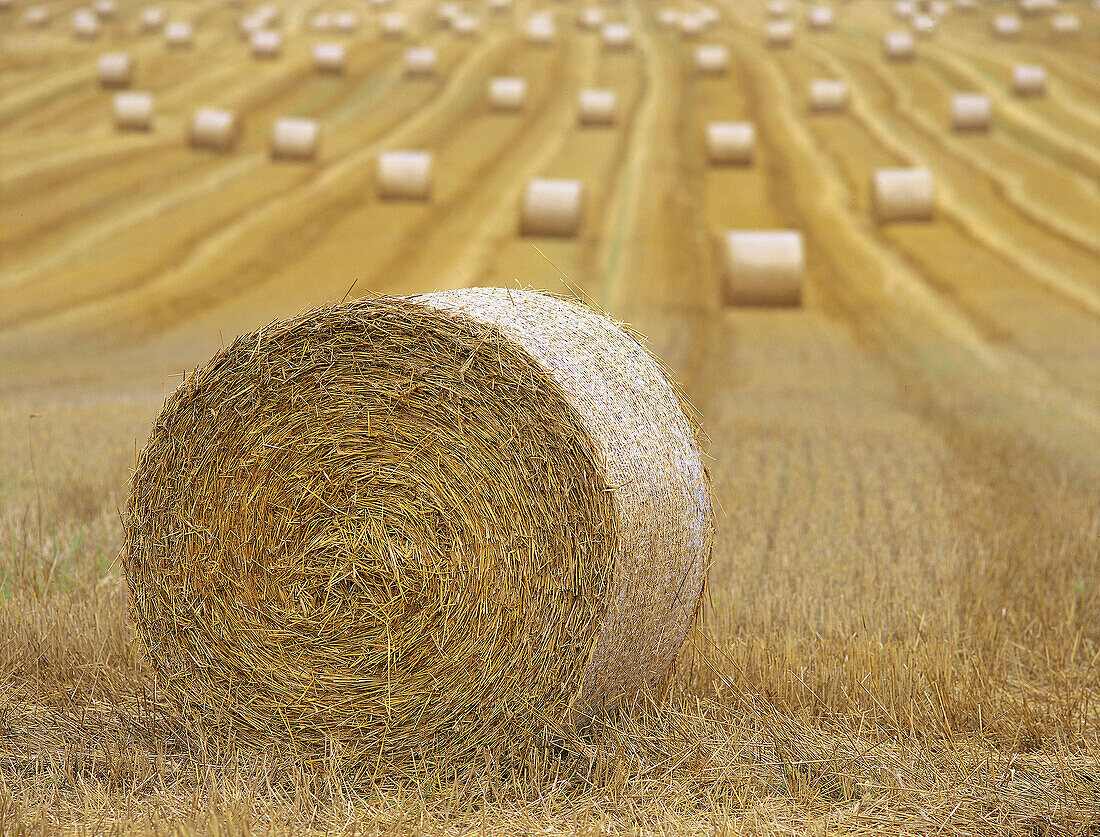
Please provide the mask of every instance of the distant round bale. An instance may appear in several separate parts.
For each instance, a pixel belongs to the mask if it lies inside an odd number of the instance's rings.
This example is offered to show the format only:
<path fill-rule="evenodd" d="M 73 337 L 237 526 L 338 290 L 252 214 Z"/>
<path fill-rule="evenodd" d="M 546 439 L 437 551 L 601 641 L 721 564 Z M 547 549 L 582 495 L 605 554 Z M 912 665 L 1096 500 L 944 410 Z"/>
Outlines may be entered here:
<path fill-rule="evenodd" d="M 387 12 L 380 17 L 379 22 L 380 33 L 385 37 L 392 39 L 398 39 L 404 37 L 407 31 L 407 18 L 403 13 L 397 12 Z"/>
<path fill-rule="evenodd" d="M 789 46 L 793 43 L 795 32 L 795 25 L 793 21 L 788 19 L 778 19 L 766 22 L 765 27 L 765 42 L 770 47 L 785 47 Z"/>
<path fill-rule="evenodd" d="M 632 49 L 634 42 L 633 30 L 628 24 L 621 22 L 608 22 L 601 28 L 601 42 L 604 49 L 610 51 L 624 51 Z"/>
<path fill-rule="evenodd" d="M 1021 20 L 1017 15 L 1011 14 L 998 14 L 993 17 L 992 24 L 993 33 L 998 37 L 1003 38 L 1015 38 L 1021 33 Z"/>
<path fill-rule="evenodd" d="M 479 18 L 475 15 L 462 13 L 455 17 L 451 24 L 452 31 L 457 38 L 461 38 L 468 39 L 477 37 L 480 33 L 481 29 L 481 23 Z"/>
<path fill-rule="evenodd" d="M 707 123 L 705 135 L 705 145 L 708 162 L 718 165 L 735 165 L 746 166 L 752 163 L 755 145 L 756 131 L 753 123 L 727 121 Z"/>
<path fill-rule="evenodd" d="M 765 5 L 765 13 L 768 18 L 786 18 L 791 14 L 792 10 L 789 0 L 769 0 Z"/>
<path fill-rule="evenodd" d="M 697 13 L 684 13 L 680 15 L 679 21 L 680 35 L 683 40 L 692 40 L 698 37 L 706 30 L 707 26 L 703 17 Z"/>
<path fill-rule="evenodd" d="M 951 100 L 951 120 L 952 128 L 956 131 L 989 131 L 992 121 L 992 98 L 987 94 L 969 92 L 953 93 Z"/>
<path fill-rule="evenodd" d="M 724 267 L 726 304 L 742 306 L 801 306 L 805 265 L 803 241 L 801 232 L 788 230 L 731 230 L 722 235 L 722 252 Z"/>
<path fill-rule="evenodd" d="M 657 20 L 660 25 L 667 28 L 678 28 L 680 23 L 681 12 L 677 9 L 668 6 L 664 6 L 659 9 L 657 13 Z"/>
<path fill-rule="evenodd" d="M 97 61 L 97 75 L 100 86 L 106 89 L 128 88 L 132 82 L 133 68 L 133 61 L 129 53 L 114 52 L 101 54 Z"/>
<path fill-rule="evenodd" d="M 512 5 L 512 0 L 488 0 L 487 4 L 490 11 L 496 14 L 500 14 L 509 10 Z"/>
<path fill-rule="evenodd" d="M 719 44 L 704 44 L 696 47 L 694 51 L 694 62 L 697 72 L 706 75 L 724 75 L 728 70 L 730 63 L 729 50 L 727 46 Z"/>
<path fill-rule="evenodd" d="M 417 776 L 460 759 L 483 764 L 487 753 L 525 752 L 615 711 L 659 698 L 700 607 L 715 532 L 709 482 L 685 405 L 660 363 L 611 319 L 573 302 L 518 289 L 472 288 L 402 298 L 378 297 L 314 310 L 240 337 L 192 374 L 166 401 L 135 469 L 125 516 L 123 557 L 134 624 L 161 695 L 178 715 L 209 735 L 258 748 L 282 741 L 304 758 Z"/>
<path fill-rule="evenodd" d="M 446 29 L 451 27 L 455 18 L 457 18 L 462 12 L 459 3 L 447 0 L 438 4 L 436 14 L 437 22 L 442 28 Z"/>
<path fill-rule="evenodd" d="M 714 25 L 721 21 L 722 15 L 717 7 L 710 5 L 702 5 L 697 8 L 696 14 L 702 18 L 707 26 Z"/>
<path fill-rule="evenodd" d="M 404 72 L 407 77 L 420 78 L 432 77 L 436 75 L 438 63 L 437 50 L 432 47 L 421 46 L 408 48 L 404 54 Z"/>
<path fill-rule="evenodd" d="M 914 38 L 911 33 L 903 31 L 891 31 L 884 34 L 883 45 L 884 57 L 890 61 L 903 61 L 912 60 L 915 56 L 915 47 Z"/>
<path fill-rule="evenodd" d="M 345 73 L 346 68 L 346 49 L 343 44 L 335 43 L 319 43 L 312 48 L 312 59 L 314 70 L 319 73 L 338 75 Z"/>
<path fill-rule="evenodd" d="M 112 106 L 114 124 L 118 130 L 131 131 L 148 131 L 152 128 L 154 109 L 154 98 L 152 93 L 144 91 L 126 91 L 114 94 Z"/>
<path fill-rule="evenodd" d="M 100 32 L 100 23 L 97 17 L 92 11 L 85 9 L 80 9 L 73 13 L 71 20 L 72 33 L 75 39 L 82 40 L 91 40 L 97 38 Z"/>
<path fill-rule="evenodd" d="M 577 103 L 578 123 L 582 126 L 610 126 L 616 122 L 617 96 L 615 90 L 591 88 L 584 88 L 579 91 Z"/>
<path fill-rule="evenodd" d="M 146 33 L 156 33 L 161 31 L 165 21 L 165 15 L 164 10 L 158 7 L 150 7 L 142 10 L 140 17 L 141 30 Z"/>
<path fill-rule="evenodd" d="M 589 6 L 582 9 L 579 14 L 577 20 L 578 27 L 585 30 L 597 30 L 603 25 L 605 18 L 604 12 L 601 8 L 594 6 Z"/>
<path fill-rule="evenodd" d="M 428 200 L 431 194 L 432 180 L 432 154 L 426 151 L 398 150 L 381 153 L 378 158 L 377 169 L 377 177 L 380 197 L 385 200 Z"/>
<path fill-rule="evenodd" d="M 316 120 L 296 117 L 279 117 L 273 124 L 270 150 L 273 160 L 286 160 L 305 161 L 312 160 L 317 156 L 320 140 L 320 126 Z"/>
<path fill-rule="evenodd" d="M 807 20 L 807 24 L 810 29 L 819 31 L 831 29 L 835 21 L 835 12 L 831 6 L 814 5 L 809 10 Z"/>
<path fill-rule="evenodd" d="M 521 77 L 512 77 L 498 76 L 490 79 L 488 85 L 488 102 L 491 109 L 497 111 L 513 112 L 522 110 L 525 105 L 527 96 L 527 81 Z"/>
<path fill-rule="evenodd" d="M 920 14 L 914 16 L 912 20 L 912 27 L 915 34 L 921 37 L 927 38 L 934 33 L 936 26 L 936 22 L 934 18 L 929 15 Z"/>
<path fill-rule="evenodd" d="M 221 151 L 231 151 L 240 139 L 241 131 L 241 122 L 236 113 L 228 110 L 209 108 L 201 108 L 194 112 L 189 127 L 188 140 L 191 147 Z"/>
<path fill-rule="evenodd" d="M 876 221 L 881 224 L 896 221 L 925 221 L 933 219 L 935 210 L 935 192 L 933 175 L 930 170 L 923 168 L 884 168 L 874 171 L 872 186 L 873 208 Z"/>
<path fill-rule="evenodd" d="M 283 39 L 282 34 L 276 30 L 262 29 L 251 34 L 250 47 L 252 56 L 259 59 L 277 59 L 282 55 Z"/>
<path fill-rule="evenodd" d="M 524 33 L 527 43 L 538 46 L 547 46 L 553 43 L 557 31 L 552 17 L 545 14 L 536 14 L 529 17 L 524 25 Z"/>
<path fill-rule="evenodd" d="M 93 6 L 93 10 L 97 17 L 102 21 L 106 21 L 113 20 L 117 14 L 117 3 L 113 0 L 95 0 Z"/>
<path fill-rule="evenodd" d="M 192 47 L 194 38 L 194 31 L 191 23 L 183 21 L 174 21 L 166 24 L 163 30 L 165 43 L 168 48 L 175 49 L 189 49 Z"/>
<path fill-rule="evenodd" d="M 899 20 L 910 20 L 918 11 L 918 6 L 915 0 L 897 0 L 893 5 L 893 16 Z"/>
<path fill-rule="evenodd" d="M 812 79 L 809 86 L 809 110 L 814 113 L 839 113 L 847 110 L 850 98 L 850 89 L 848 83 L 842 79 Z"/>
<path fill-rule="evenodd" d="M 1080 19 L 1076 14 L 1070 13 L 1060 13 L 1052 16 L 1050 20 L 1051 30 L 1056 34 L 1062 35 L 1078 33 L 1081 28 L 1081 23 Z"/>
<path fill-rule="evenodd" d="M 965 12 L 973 12 L 978 8 L 978 4 L 977 0 L 955 0 L 955 8 L 960 11 Z"/>
<path fill-rule="evenodd" d="M 334 31 L 344 34 L 354 34 L 360 28 L 360 17 L 354 12 L 345 10 L 334 14 L 332 20 L 332 27 Z"/>
<path fill-rule="evenodd" d="M 579 180 L 557 179 L 533 179 L 527 184 L 522 197 L 520 229 L 522 235 L 572 237 L 578 234 L 582 219 L 583 185 Z"/>
<path fill-rule="evenodd" d="M 1017 64 L 1012 67 L 1012 90 L 1018 96 L 1039 96 L 1045 94 L 1047 82 L 1047 69 L 1041 65 Z"/>
<path fill-rule="evenodd" d="M 324 33 L 332 31 L 334 27 L 333 16 L 331 13 L 323 12 L 316 12 L 309 17 L 309 26 L 311 30 L 315 32 Z"/>
<path fill-rule="evenodd" d="M 42 28 L 48 25 L 50 18 L 49 10 L 42 6 L 32 6 L 26 10 L 23 20 L 26 25 L 33 28 Z"/>

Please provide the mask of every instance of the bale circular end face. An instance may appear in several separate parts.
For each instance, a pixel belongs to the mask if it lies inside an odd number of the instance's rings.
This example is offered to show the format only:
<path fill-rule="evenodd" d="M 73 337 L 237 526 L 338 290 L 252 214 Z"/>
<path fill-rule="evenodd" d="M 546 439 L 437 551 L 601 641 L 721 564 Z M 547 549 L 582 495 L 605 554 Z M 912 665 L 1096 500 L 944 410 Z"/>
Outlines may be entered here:
<path fill-rule="evenodd" d="M 522 197 L 520 231 L 522 235 L 571 237 L 576 236 L 580 230 L 583 201 L 583 185 L 580 180 L 558 179 L 534 179 L 527 184 Z"/>
<path fill-rule="evenodd" d="M 763 231 L 747 230 L 736 230 L 725 232 L 721 240 L 725 274 L 725 296 L 728 304 L 743 306 L 801 306 L 805 263 L 803 240 L 801 232 L 786 230 Z"/>
<path fill-rule="evenodd" d="M 897 221 L 933 221 L 935 210 L 935 194 L 934 179 L 931 171 L 923 168 L 889 168 L 875 170 L 872 181 L 874 215 L 879 224 Z"/>
<path fill-rule="evenodd" d="M 470 288 L 409 298 L 378 298 L 318 310 L 240 338 L 192 376 L 167 400 L 133 476 L 126 526 L 125 556 L 131 611 L 163 695 L 207 731 L 258 744 L 281 739 L 309 751 L 391 767 L 532 741 L 551 726 L 592 715 L 664 684 L 700 601 L 714 533 L 709 488 L 691 426 L 659 365 L 610 319 L 572 303 L 530 292 Z"/>

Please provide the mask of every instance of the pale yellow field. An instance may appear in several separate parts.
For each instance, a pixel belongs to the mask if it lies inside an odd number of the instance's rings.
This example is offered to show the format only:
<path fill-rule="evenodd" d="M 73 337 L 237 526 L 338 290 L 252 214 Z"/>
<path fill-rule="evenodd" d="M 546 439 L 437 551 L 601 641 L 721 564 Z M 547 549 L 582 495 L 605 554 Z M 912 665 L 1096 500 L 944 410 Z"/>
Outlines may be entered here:
<path fill-rule="evenodd" d="M 138 34 L 139 3 L 124 0 L 96 41 L 75 42 L 68 31 L 74 0 L 49 0 L 50 26 L 28 29 L 22 0 L 0 15 L 0 833 L 536 833 L 1100 834 L 1100 11 L 1078 0 L 1061 2 L 1082 19 L 1081 33 L 1054 37 L 1046 15 L 1027 16 L 1017 41 L 994 41 L 989 19 L 1008 2 L 948 14 L 911 64 L 882 60 L 881 33 L 900 26 L 883 0 L 840 2 L 832 32 L 797 31 L 792 49 L 764 47 L 764 2 L 719 2 L 722 20 L 698 40 L 732 48 L 726 76 L 698 77 L 691 65 L 693 44 L 656 23 L 654 2 L 605 2 L 607 15 L 635 25 L 635 49 L 613 54 L 575 24 L 579 0 L 550 0 L 559 35 L 547 49 L 526 44 L 518 27 L 536 4 L 483 15 L 481 36 L 461 41 L 438 25 L 433 2 L 396 0 L 412 24 L 407 41 L 381 39 L 373 5 L 284 2 L 285 55 L 256 62 L 234 28 L 241 11 L 216 0 L 166 0 L 167 17 L 196 23 L 195 49 L 167 52 L 160 36 Z M 118 551 L 129 472 L 166 392 L 237 334 L 313 306 L 374 292 L 399 294 L 486 284 L 581 295 L 645 334 L 701 412 L 719 512 L 708 609 L 668 703 L 642 719 L 616 719 L 577 747 L 534 755 L 520 769 L 471 765 L 448 785 L 364 784 L 246 753 L 227 760 L 174 739 L 132 636 Z M 808 251 L 805 302 L 800 309 L 725 308 L 715 233 L 728 227 L 801 229 Z M 518 236 L 519 190 L 534 176 L 581 178 L 587 190 L 581 236 L 572 240 Z M 870 217 L 869 182 L 875 167 L 928 165 L 938 182 L 935 221 L 877 226 Z M 121 135 L 110 124 L 110 94 L 96 85 L 96 56 L 120 48 L 136 56 L 136 87 L 157 95 L 154 131 Z M 435 191 L 429 204 L 379 202 L 374 174 L 377 153 L 400 147 L 435 153 Z M 719 118 L 755 121 L 759 147 L 750 168 L 708 168 L 701 143 L 705 123 Z M 199 106 L 235 107 L 244 117 L 244 141 L 229 155 L 187 148 L 188 115 Z M 322 148 L 315 163 L 271 162 L 270 123 L 286 114 L 321 120 Z M 990 133 L 952 133 L 949 95 L 958 89 L 993 93 L 995 113 Z M 575 91 L 592 85 L 619 91 L 619 124 L 606 129 L 576 125 Z M 810 78 L 846 78 L 854 96 L 847 115 L 810 115 L 806 102 Z M 525 75 L 530 99 L 521 115 L 488 112 L 484 87 L 492 75 Z M 347 42 L 350 68 L 342 79 L 314 75 L 308 50 L 322 39 Z M 1051 75 L 1047 96 L 1015 98 L 1007 83 L 1014 62 L 1044 63 Z M 404 79 L 401 53 L 410 42 L 439 47 L 438 79 Z M 310 32 L 310 13 L 354 7 L 365 24 L 352 36 Z"/>

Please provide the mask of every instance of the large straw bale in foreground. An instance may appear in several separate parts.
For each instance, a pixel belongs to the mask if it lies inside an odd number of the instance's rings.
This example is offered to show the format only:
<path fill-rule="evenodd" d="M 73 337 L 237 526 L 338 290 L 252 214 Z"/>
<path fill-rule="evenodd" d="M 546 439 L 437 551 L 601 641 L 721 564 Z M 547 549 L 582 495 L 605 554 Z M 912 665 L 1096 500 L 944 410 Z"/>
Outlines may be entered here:
<path fill-rule="evenodd" d="M 163 695 L 202 727 L 246 741 L 288 740 L 305 749 L 390 766 L 530 741 L 548 726 L 583 718 L 663 685 L 698 608 L 714 535 L 709 488 L 691 425 L 661 367 L 613 321 L 579 305 L 528 291 L 467 289 L 406 298 L 379 298 L 319 309 L 239 338 L 186 380 L 165 404 L 134 474 L 126 524 L 125 562 L 133 617 Z"/>

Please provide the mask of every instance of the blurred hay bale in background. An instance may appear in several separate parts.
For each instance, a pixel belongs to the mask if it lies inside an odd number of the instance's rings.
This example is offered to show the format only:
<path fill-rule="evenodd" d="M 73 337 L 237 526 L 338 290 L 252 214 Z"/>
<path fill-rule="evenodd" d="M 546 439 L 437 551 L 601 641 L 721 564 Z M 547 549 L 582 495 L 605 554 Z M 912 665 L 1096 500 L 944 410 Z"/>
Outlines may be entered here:
<path fill-rule="evenodd" d="M 714 535 L 709 486 L 690 421 L 663 370 L 638 343 L 606 317 L 574 303 L 531 292 L 470 288 L 406 298 L 380 298 L 320 309 L 239 338 L 196 372 L 166 402 L 133 478 L 126 525 L 125 557 L 132 614 L 163 694 L 203 730 L 253 744 L 280 739 L 302 750 L 395 767 L 534 740 L 546 730 L 661 689 L 699 606 Z"/>

